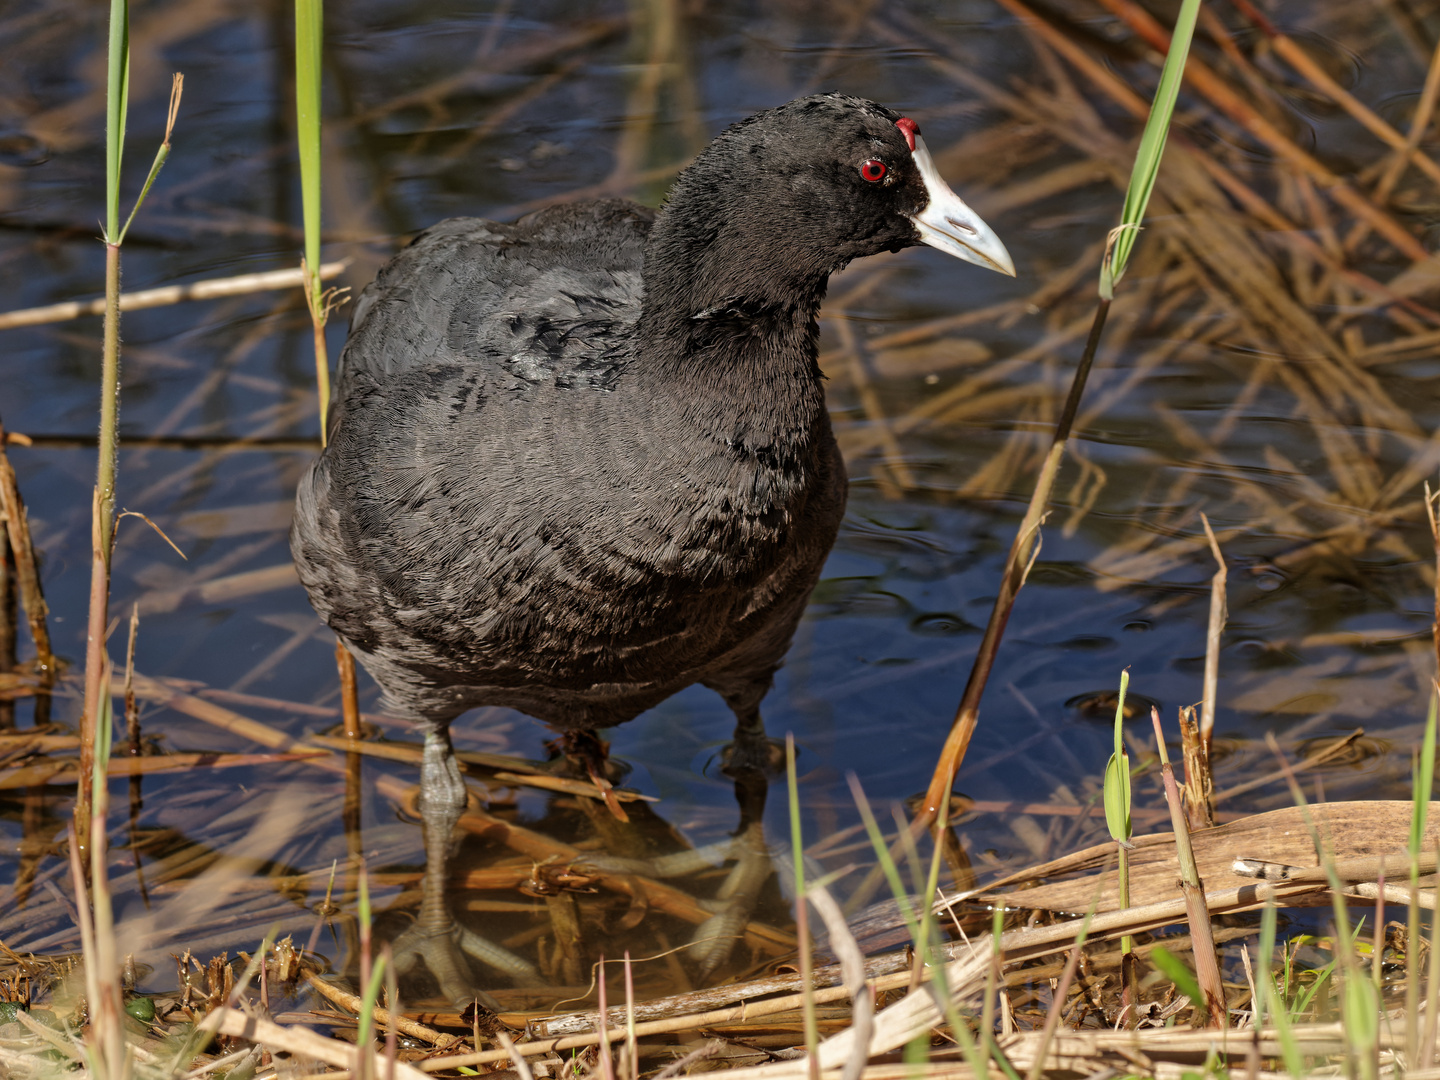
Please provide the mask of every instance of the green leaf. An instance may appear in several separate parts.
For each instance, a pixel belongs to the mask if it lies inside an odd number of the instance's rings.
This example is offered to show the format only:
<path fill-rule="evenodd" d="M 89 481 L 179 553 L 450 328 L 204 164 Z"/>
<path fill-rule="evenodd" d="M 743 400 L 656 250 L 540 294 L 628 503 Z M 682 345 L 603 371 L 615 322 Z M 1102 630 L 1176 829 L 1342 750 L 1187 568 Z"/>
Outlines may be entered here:
<path fill-rule="evenodd" d="M 1341 1010 L 1348 1048 L 1359 1057 L 1373 1054 L 1378 1043 L 1379 1001 L 1374 985 L 1367 977 L 1347 977 L 1343 981 L 1343 991 L 1341 999 Z"/>
<path fill-rule="evenodd" d="M 111 0 L 108 51 L 106 114 L 106 243 L 117 242 L 120 223 L 119 194 L 129 86 L 129 35 L 128 0 Z"/>
<path fill-rule="evenodd" d="M 1183 0 L 1160 79 L 1136 157 L 1122 212 L 1120 226 L 1112 235 L 1113 241 L 1102 264 L 1099 293 L 1104 300 L 1113 299 L 1114 287 L 1123 276 L 1153 189 L 1163 154 L 1200 5 L 1200 0 Z"/>
<path fill-rule="evenodd" d="M 1114 722 L 1114 754 L 1118 756 L 1124 752 L 1123 733 L 1124 712 L 1125 700 L 1128 689 L 1129 677 L 1128 668 L 1122 670 L 1120 680 L 1120 686 L 1117 698 L 1117 704 Z"/>
<path fill-rule="evenodd" d="M 1159 970 L 1174 983 L 1179 993 L 1189 998 L 1193 1006 L 1203 1014 L 1208 1014 L 1205 999 L 1194 973 L 1177 957 L 1162 946 L 1156 946 L 1150 955 L 1150 959 Z"/>
<path fill-rule="evenodd" d="M 1118 842 L 1128 841 L 1131 834 L 1130 808 L 1131 804 L 1131 785 L 1128 754 L 1121 753 L 1110 757 L 1106 767 L 1104 779 L 1104 801 L 1106 821 L 1111 836 Z"/>
<path fill-rule="evenodd" d="M 1197 977 L 1189 967 L 1173 953 L 1164 947 L 1156 945 L 1150 955 L 1150 959 L 1159 970 L 1174 983 L 1178 992 L 1189 998 L 1199 1007 L 1204 1008 L 1204 996 L 1199 986 Z"/>
<path fill-rule="evenodd" d="M 1128 668 L 1122 670 L 1114 722 L 1114 752 L 1106 766 L 1103 791 L 1107 825 L 1112 838 L 1121 843 L 1127 842 L 1131 835 L 1131 781 L 1127 755 L 1123 739 L 1123 727 L 1125 703 L 1129 680 Z"/>

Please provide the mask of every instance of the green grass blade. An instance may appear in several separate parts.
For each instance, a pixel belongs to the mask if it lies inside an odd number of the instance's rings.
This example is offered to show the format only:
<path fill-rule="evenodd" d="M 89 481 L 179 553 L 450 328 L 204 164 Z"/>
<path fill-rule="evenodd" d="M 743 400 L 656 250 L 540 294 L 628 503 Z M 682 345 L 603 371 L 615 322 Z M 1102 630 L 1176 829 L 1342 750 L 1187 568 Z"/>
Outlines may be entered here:
<path fill-rule="evenodd" d="M 374 1020 L 374 1011 L 378 1003 L 380 989 L 384 981 L 387 968 L 386 957 L 383 953 L 374 959 L 370 979 L 363 992 L 357 1023 L 357 1044 L 368 1052 L 370 1040 L 373 1036 Z"/>
<path fill-rule="evenodd" d="M 106 242 L 117 242 L 120 214 L 119 207 L 120 181 L 129 87 L 129 45 L 128 0 L 111 0 L 108 52 L 108 69 L 106 111 Z"/>
<path fill-rule="evenodd" d="M 912 940 L 918 944 L 920 940 L 920 924 L 898 868 L 892 857 L 857 776 L 851 772 L 848 777 L 850 788 L 870 840 Z"/>
<path fill-rule="evenodd" d="M 1409 881 L 1412 895 L 1419 894 L 1419 858 L 1423 845 L 1429 805 L 1433 792 L 1433 777 L 1435 758 L 1437 715 L 1437 695 L 1432 693 L 1421 748 L 1414 765 L 1412 820 L 1408 844 L 1409 864 Z M 1419 1016 L 1422 991 L 1419 955 L 1421 936 L 1421 918 L 1419 906 L 1411 903 L 1407 908 L 1407 926 L 1405 999 L 1407 1014 L 1413 1017 Z M 1407 1030 L 1407 1054 L 1418 1055 L 1420 1043 L 1416 1032 Z"/>
<path fill-rule="evenodd" d="M 319 277 L 321 238 L 321 89 L 323 22 L 323 0 L 296 0 L 295 10 L 296 32 L 296 87 L 297 131 L 301 180 L 306 264 L 310 272 L 309 288 L 315 309 L 320 310 L 321 284 Z"/>
<path fill-rule="evenodd" d="M 1257 1027 L 1263 1026 L 1266 1021 L 1273 1023 L 1276 1029 L 1287 1071 L 1297 1080 L 1303 1080 L 1305 1075 L 1304 1064 L 1284 1000 L 1278 1000 L 1271 965 L 1275 945 L 1277 920 L 1276 907 L 1272 900 L 1267 902 L 1262 914 L 1257 973 L 1257 987 L 1261 1000 L 1257 1005 Z M 1287 989 L 1288 985 L 1288 959 L 1287 955 Z"/>
<path fill-rule="evenodd" d="M 1440 702 L 1436 695 L 1432 693 L 1419 759 L 1417 763 L 1413 787 L 1413 808 L 1408 850 L 1412 861 L 1417 860 L 1422 850 L 1429 803 L 1432 797 L 1436 749 L 1437 706 Z"/>
<path fill-rule="evenodd" d="M 802 1018 L 807 1055 L 812 1063 L 818 1062 L 819 1030 L 811 976 L 811 960 L 806 903 L 806 881 L 804 861 L 803 828 L 801 820 L 795 743 L 793 733 L 786 733 L 786 773 L 795 887 L 797 936 L 802 937 L 799 943 L 801 973 L 804 986 Z"/>
<path fill-rule="evenodd" d="M 1106 300 L 1113 299 L 1114 287 L 1123 276 L 1153 189 L 1161 162 L 1200 6 L 1200 0 L 1182 0 L 1170 46 L 1136 157 L 1122 212 L 1121 223 L 1102 265 L 1099 294 Z"/>
<path fill-rule="evenodd" d="M 1176 956 L 1162 946 L 1156 946 L 1150 954 L 1150 959 L 1156 968 L 1168 978 L 1180 993 L 1189 999 L 1193 1007 L 1203 1015 L 1207 1015 L 1206 1000 L 1193 971 Z"/>
<path fill-rule="evenodd" d="M 170 148 L 168 142 L 162 144 L 158 150 L 152 166 L 133 207 L 114 242 L 118 244 L 122 243 L 135 217 L 149 192 L 152 185 L 168 157 Z"/>

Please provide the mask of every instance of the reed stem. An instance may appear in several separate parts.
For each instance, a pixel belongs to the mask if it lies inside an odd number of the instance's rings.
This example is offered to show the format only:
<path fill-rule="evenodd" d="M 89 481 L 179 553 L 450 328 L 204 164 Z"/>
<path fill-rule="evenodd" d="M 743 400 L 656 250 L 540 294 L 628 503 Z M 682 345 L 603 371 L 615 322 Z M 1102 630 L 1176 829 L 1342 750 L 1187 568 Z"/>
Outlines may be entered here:
<path fill-rule="evenodd" d="M 91 803 L 91 781 L 95 768 L 95 749 L 102 697 L 107 694 L 105 642 L 110 574 L 110 557 L 113 535 L 118 442 L 120 315 L 120 244 L 106 243 L 106 308 L 103 333 L 99 439 L 92 525 L 91 582 L 88 619 L 84 703 L 80 737 L 80 771 L 74 815 L 76 839 L 83 859 L 90 847 Z M 118 208 L 112 205 L 112 211 L 118 218 Z"/>
<path fill-rule="evenodd" d="M 1040 530 L 1111 304 L 1110 299 L 1099 300 L 1086 344 L 1051 444 L 1020 527 L 1010 549 L 1002 575 L 999 590 L 964 691 L 927 792 L 912 827 L 917 829 L 932 826 L 952 785 L 978 723 L 979 706 L 1016 599 L 1038 552 Z"/>

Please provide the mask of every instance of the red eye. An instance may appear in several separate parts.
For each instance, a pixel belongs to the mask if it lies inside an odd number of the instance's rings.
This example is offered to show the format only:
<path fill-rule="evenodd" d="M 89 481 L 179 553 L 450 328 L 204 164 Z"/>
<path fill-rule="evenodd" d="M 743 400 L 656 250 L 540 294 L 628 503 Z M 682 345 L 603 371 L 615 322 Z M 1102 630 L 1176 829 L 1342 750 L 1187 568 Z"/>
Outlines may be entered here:
<path fill-rule="evenodd" d="M 872 183 L 880 181 L 887 173 L 887 166 L 881 161 L 877 159 L 869 159 L 861 164 L 860 171 L 863 178 Z"/>

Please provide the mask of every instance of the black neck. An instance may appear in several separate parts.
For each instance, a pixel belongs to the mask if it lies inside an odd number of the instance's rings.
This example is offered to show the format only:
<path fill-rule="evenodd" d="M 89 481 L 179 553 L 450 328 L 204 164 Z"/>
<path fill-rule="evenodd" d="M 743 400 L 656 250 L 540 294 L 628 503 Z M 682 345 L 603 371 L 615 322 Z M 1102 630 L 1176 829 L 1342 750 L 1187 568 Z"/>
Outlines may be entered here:
<path fill-rule="evenodd" d="M 708 207 L 703 216 L 694 212 L 694 201 L 678 191 L 651 229 L 644 265 L 645 300 L 636 330 L 636 356 L 653 387 L 662 387 L 686 417 L 695 420 L 710 437 L 757 455 L 762 460 L 804 457 L 825 417 L 824 393 L 817 361 L 817 315 L 826 290 L 830 268 L 806 264 L 787 249 L 783 230 L 739 229 L 725 206 Z"/>

